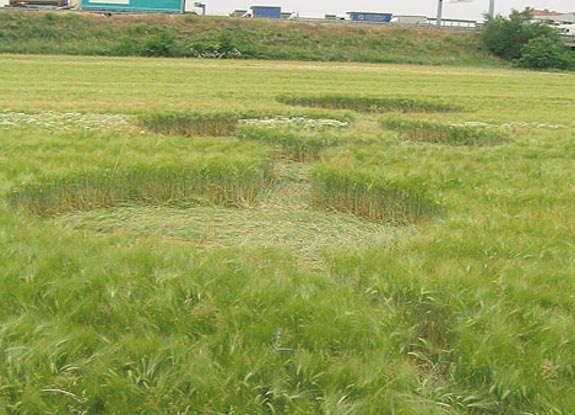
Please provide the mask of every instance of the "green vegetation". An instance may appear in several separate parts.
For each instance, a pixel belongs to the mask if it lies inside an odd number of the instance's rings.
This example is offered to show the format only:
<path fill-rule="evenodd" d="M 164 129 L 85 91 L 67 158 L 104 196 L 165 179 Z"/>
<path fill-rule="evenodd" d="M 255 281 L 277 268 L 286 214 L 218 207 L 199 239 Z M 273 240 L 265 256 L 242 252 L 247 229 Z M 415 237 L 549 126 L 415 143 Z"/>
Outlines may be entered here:
<path fill-rule="evenodd" d="M 575 152 L 575 75 L 506 69 L 222 60 L 1 55 L 0 114 L 0 413 L 10 415 L 63 414 L 140 414 L 267 415 L 271 414 L 426 415 L 570 415 L 575 407 L 575 299 L 574 214 Z M 465 111 L 388 114 L 307 108 L 288 109 L 275 98 L 282 95 L 398 98 L 457 104 Z M 398 139 L 398 131 L 382 128 L 382 117 L 413 126 L 480 126 L 506 140 L 504 145 L 447 145 Z M 142 127 L 139 116 L 151 114 L 241 114 L 234 135 L 159 134 Z M 96 189 L 115 198 L 112 204 L 91 196 Z M 303 143 L 327 140 L 321 150 Z M 223 198 L 209 200 L 212 191 Z"/>
<path fill-rule="evenodd" d="M 393 130 L 400 131 L 405 140 L 440 144 L 455 145 L 470 145 L 477 146 L 501 144 L 509 141 L 510 139 L 508 134 L 502 131 L 491 128 L 480 127 L 465 125 L 449 125 L 417 120 L 411 120 L 404 118 L 396 118 L 386 117 L 380 121 L 383 128 Z"/>
<path fill-rule="evenodd" d="M 198 198 L 205 198 L 209 202 L 226 206 L 236 206 L 252 204 L 270 176 L 267 169 L 251 161 L 228 159 L 212 160 L 208 163 L 198 161 L 190 166 L 181 166 L 153 167 L 139 166 L 126 171 L 94 172 L 56 179 L 48 179 L 38 184 L 29 185 L 11 194 L 8 200 L 10 206 L 17 211 L 42 216 L 50 216 L 77 210 L 83 211 L 126 204 L 140 203 L 156 205 L 194 201 Z"/>
<path fill-rule="evenodd" d="M 108 18 L 98 15 L 74 13 L 27 13 L 5 10 L 0 16 L 0 53 L 42 53 L 84 55 L 186 57 L 211 58 L 267 59 L 321 61 L 389 62 L 443 65 L 492 65 L 498 62 L 489 56 L 476 33 L 445 33 L 440 31 L 345 25 L 320 25 L 304 23 L 189 16 L 115 16 Z"/>
<path fill-rule="evenodd" d="M 157 112 L 139 116 L 139 125 L 153 132 L 163 134 L 174 135 L 197 136 L 229 136 L 234 132 L 238 124 L 239 116 L 235 114 L 221 113 L 223 114 L 194 114 L 178 112 Z"/>
<path fill-rule="evenodd" d="M 317 108 L 338 109 L 346 109 L 361 112 L 453 112 L 462 111 L 462 107 L 456 105 L 414 98 L 405 98 L 389 97 L 377 98 L 362 96 L 322 95 L 320 96 L 278 96 L 277 101 L 284 104 Z"/>
<path fill-rule="evenodd" d="M 372 220 L 377 221 L 396 223 L 407 223 L 414 222 L 439 212 L 439 206 L 427 193 L 419 180 L 410 184 L 404 183 L 396 183 L 364 172 L 347 169 L 343 171 L 336 166 L 320 166 L 313 171 L 312 178 L 312 203 L 315 207 L 349 213 Z"/>
<path fill-rule="evenodd" d="M 500 16 L 491 19 L 486 23 L 481 35 L 485 44 L 492 53 L 504 59 L 515 62 L 518 67 L 536 69 L 570 69 L 575 70 L 575 56 L 568 49 L 554 28 L 541 23 L 532 23 L 531 8 L 520 12 L 514 9 L 508 18 Z"/>
<path fill-rule="evenodd" d="M 151 132 L 166 135 L 222 137 L 233 135 L 241 124 L 243 130 L 235 135 L 240 138 L 264 141 L 273 144 L 282 144 L 287 148 L 291 141 L 296 152 L 298 145 L 295 141 L 304 142 L 301 138 L 293 136 L 291 130 L 284 128 L 283 134 L 280 127 L 296 127 L 310 131 L 346 127 L 353 119 L 352 114 L 342 113 L 333 114 L 321 113 L 297 114 L 287 114 L 272 116 L 268 113 L 247 112 L 241 113 L 200 113 L 178 112 L 155 112 L 139 115 L 137 119 L 139 126 Z M 318 139 L 310 138 L 308 148 L 329 145 L 329 139 L 322 138 Z M 307 149 L 302 147 L 301 152 Z"/>
<path fill-rule="evenodd" d="M 300 162 L 318 160 L 323 150 L 330 147 L 337 145 L 339 141 L 333 134 L 324 131 L 318 132 L 299 132 L 292 129 L 284 128 L 265 128 L 249 126 L 244 126 L 237 133 L 238 137 L 243 140 L 253 140 L 268 144 L 278 148 L 280 157 Z"/>
<path fill-rule="evenodd" d="M 546 36 L 540 36 L 529 40 L 521 49 L 521 56 L 516 62 L 517 66 L 523 68 L 537 69 L 542 70 L 551 68 L 558 69 L 570 69 L 575 70 L 575 53 L 569 52 L 563 42 Z"/>

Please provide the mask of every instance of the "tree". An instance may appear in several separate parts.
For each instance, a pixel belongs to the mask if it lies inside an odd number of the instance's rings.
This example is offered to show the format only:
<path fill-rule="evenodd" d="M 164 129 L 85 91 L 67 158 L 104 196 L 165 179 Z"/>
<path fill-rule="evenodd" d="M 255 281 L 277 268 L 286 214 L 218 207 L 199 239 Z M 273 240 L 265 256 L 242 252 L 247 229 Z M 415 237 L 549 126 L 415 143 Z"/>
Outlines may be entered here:
<path fill-rule="evenodd" d="M 508 18 L 498 16 L 494 18 L 490 18 L 485 25 L 482 35 L 483 41 L 491 52 L 497 56 L 507 60 L 512 60 L 520 58 L 522 49 L 530 40 L 539 37 L 544 37 L 552 40 L 557 43 L 561 42 L 559 35 L 553 28 L 537 23 L 532 23 L 532 9 L 527 8 L 522 11 L 513 10 Z"/>
<path fill-rule="evenodd" d="M 568 51 L 566 47 L 561 41 L 557 42 L 553 39 L 544 36 L 540 36 L 530 40 L 521 50 L 521 57 L 516 61 L 516 65 L 523 68 L 540 69 L 548 69 L 552 68 L 559 69 L 569 69 Z"/>

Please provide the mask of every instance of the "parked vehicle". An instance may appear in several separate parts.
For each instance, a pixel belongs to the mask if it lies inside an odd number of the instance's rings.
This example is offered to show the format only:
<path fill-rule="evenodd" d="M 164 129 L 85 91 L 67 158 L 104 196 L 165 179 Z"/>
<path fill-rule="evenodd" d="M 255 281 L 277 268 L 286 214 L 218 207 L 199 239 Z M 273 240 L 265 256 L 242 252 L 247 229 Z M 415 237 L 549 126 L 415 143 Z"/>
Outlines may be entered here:
<path fill-rule="evenodd" d="M 63 7 L 68 7 L 68 0 L 10 0 L 9 5 L 12 7 L 33 7 L 42 6 Z"/>
<path fill-rule="evenodd" d="M 560 25 L 556 26 L 556 28 L 562 36 L 566 36 L 575 37 L 575 24 L 562 24 L 564 25 Z"/>

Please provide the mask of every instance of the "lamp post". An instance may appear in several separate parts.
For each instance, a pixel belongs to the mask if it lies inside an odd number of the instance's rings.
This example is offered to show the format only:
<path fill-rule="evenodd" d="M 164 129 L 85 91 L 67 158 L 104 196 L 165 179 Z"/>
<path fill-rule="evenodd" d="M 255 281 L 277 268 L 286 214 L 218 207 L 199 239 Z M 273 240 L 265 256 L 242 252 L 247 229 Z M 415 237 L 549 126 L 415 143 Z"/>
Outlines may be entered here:
<path fill-rule="evenodd" d="M 195 1 L 194 6 L 202 9 L 202 16 L 205 16 L 206 14 L 206 4 L 202 2 L 196 2 Z"/>
<path fill-rule="evenodd" d="M 492 19 L 495 17 L 495 0 L 490 0 L 489 5 L 489 18 Z"/>
<path fill-rule="evenodd" d="M 436 21 L 438 27 L 441 27 L 442 23 L 443 5 L 443 0 L 438 0 L 438 4 L 437 17 Z"/>

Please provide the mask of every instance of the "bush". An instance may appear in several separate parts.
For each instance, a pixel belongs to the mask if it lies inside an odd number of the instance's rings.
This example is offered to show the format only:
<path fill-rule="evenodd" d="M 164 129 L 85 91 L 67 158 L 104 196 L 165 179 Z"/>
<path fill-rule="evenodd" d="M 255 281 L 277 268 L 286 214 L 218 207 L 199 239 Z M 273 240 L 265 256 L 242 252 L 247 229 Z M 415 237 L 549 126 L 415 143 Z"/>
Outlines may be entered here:
<path fill-rule="evenodd" d="M 495 55 L 507 60 L 513 60 L 521 57 L 522 49 L 531 40 L 539 37 L 543 37 L 560 42 L 559 34 L 553 28 L 537 23 L 531 23 L 532 16 L 530 8 L 520 12 L 514 9 L 508 18 L 498 16 L 489 20 L 486 24 L 482 33 L 482 39 L 489 50 Z"/>
<path fill-rule="evenodd" d="M 112 49 L 109 55 L 116 56 L 142 56 L 142 46 L 141 42 L 132 36 L 127 35 L 122 38 L 117 46 Z"/>
<path fill-rule="evenodd" d="M 539 36 L 529 41 L 521 50 L 521 57 L 516 61 L 516 65 L 521 68 L 542 69 L 568 69 L 570 65 L 569 60 L 568 51 L 562 41 L 543 36 Z"/>
<path fill-rule="evenodd" d="M 137 34 L 131 33 L 124 36 L 116 47 L 112 51 L 111 55 L 128 56 L 166 57 L 179 57 L 183 56 L 183 51 L 176 39 L 175 35 L 164 30 L 161 30 L 142 39 L 139 38 Z"/>
<path fill-rule="evenodd" d="M 142 43 L 142 53 L 144 56 L 155 57 L 175 57 L 181 55 L 178 51 L 178 47 L 174 35 L 164 31 L 161 31 L 146 38 Z"/>
<path fill-rule="evenodd" d="M 200 41 L 193 43 L 190 49 L 191 56 L 199 58 L 213 58 L 222 59 L 238 58 L 242 56 L 241 52 L 235 44 L 231 32 L 225 31 L 220 33 L 216 42 L 206 42 Z"/>

